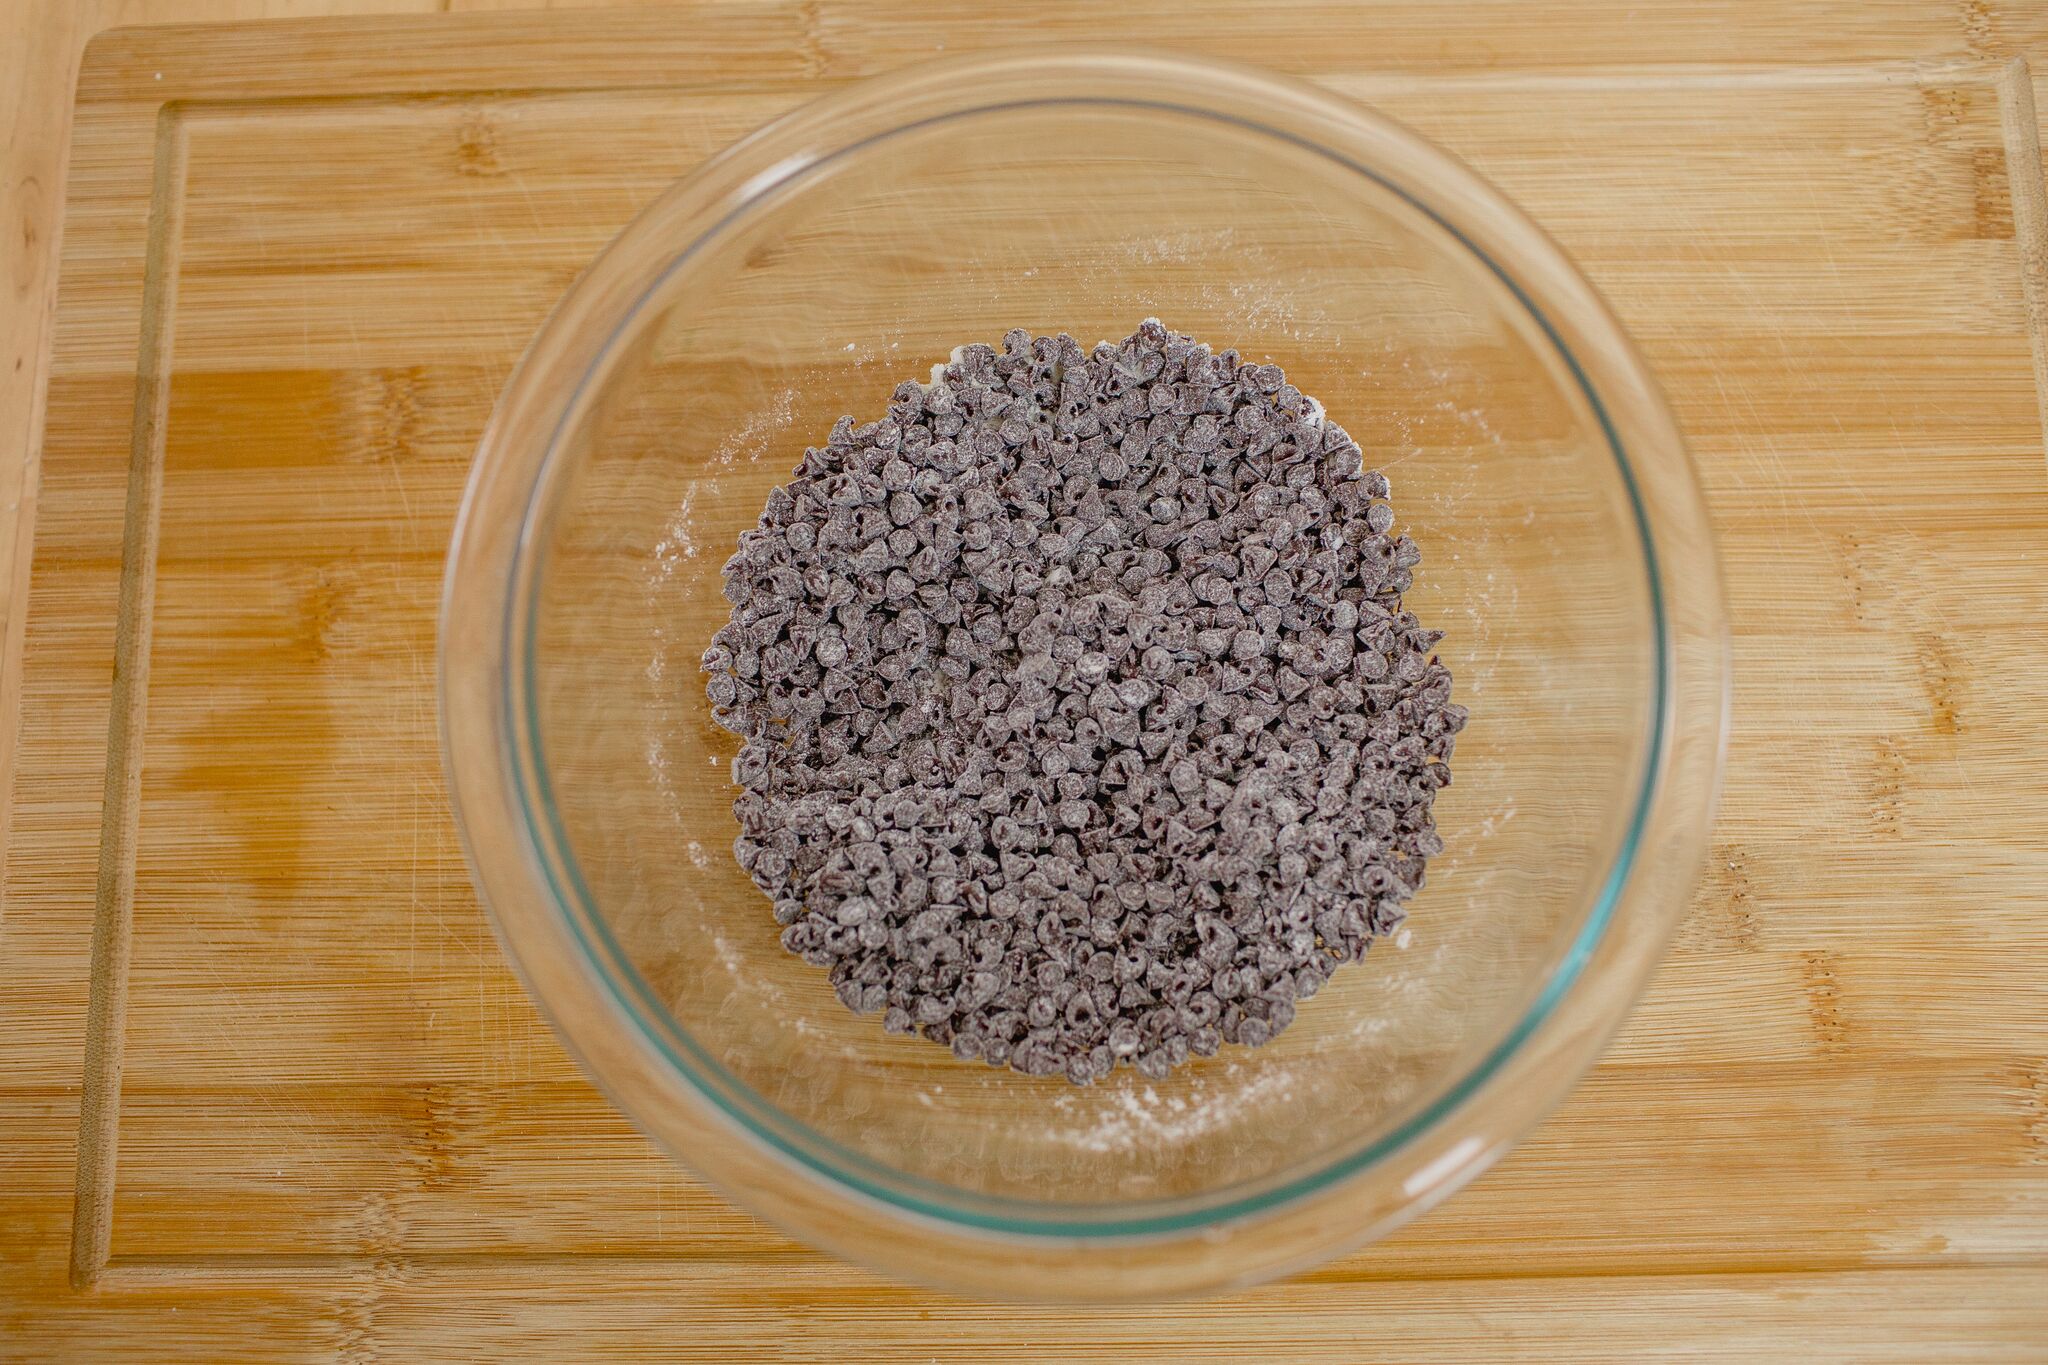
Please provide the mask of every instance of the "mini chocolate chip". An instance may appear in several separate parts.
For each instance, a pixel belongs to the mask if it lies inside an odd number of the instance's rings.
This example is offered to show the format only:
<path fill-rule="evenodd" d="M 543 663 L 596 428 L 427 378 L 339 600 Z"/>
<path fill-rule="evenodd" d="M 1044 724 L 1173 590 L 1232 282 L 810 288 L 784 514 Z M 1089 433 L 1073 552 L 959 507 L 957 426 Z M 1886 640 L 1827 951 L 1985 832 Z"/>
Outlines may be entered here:
<path fill-rule="evenodd" d="M 881 422 L 842 420 L 766 503 L 724 570 L 731 617 L 702 656 L 713 720 L 745 741 L 733 765 L 736 862 L 769 898 L 785 948 L 825 971 L 842 1004 L 989 1064 L 1089 1085 L 1123 1064 L 1152 1079 L 1229 1041 L 1254 1046 L 1281 1032 L 1334 969 L 1401 922 L 1429 858 L 1443 851 L 1430 810 L 1466 716 L 1433 652 L 1440 638 L 1400 606 L 1420 553 L 1395 526 L 1386 476 L 1272 364 L 1245 365 L 1148 321 L 1122 343 L 1094 348 L 1013 328 L 998 349 L 971 344 L 929 384 L 899 384 Z"/>

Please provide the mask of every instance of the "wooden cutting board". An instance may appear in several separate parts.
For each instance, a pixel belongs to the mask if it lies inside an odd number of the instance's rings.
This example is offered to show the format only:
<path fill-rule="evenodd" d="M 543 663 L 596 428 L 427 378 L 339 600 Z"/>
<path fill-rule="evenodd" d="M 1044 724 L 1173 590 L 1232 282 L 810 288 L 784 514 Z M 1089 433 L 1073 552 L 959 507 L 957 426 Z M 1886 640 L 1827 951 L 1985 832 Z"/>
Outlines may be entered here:
<path fill-rule="evenodd" d="M 1138 3 L 1121 9 L 706 2 L 690 10 L 119 31 L 91 46 L 79 84 L 0 930 L 0 1358 L 443 1359 L 487 1355 L 868 1359 L 1618 1358 L 1672 1353 L 2040 1359 L 2048 1352 L 2048 396 L 2048 227 L 2034 83 L 2012 53 L 2048 55 L 2048 15 L 2030 5 L 1772 7 L 1691 2 L 1549 23 L 1507 6 Z M 1083 1313 L 967 1304 L 879 1282 L 765 1230 L 656 1154 L 571 1065 L 501 962 L 463 870 L 439 775 L 432 680 L 440 560 L 473 444 L 516 354 L 576 270 L 673 175 L 821 88 L 917 57 L 1039 36 L 1163 42 L 1292 69 L 1395 114 L 1478 165 L 1552 230 L 1611 298 L 1658 371 L 1697 453 L 1725 557 L 1737 666 L 1727 794 L 1704 884 L 1664 972 L 1607 1059 L 1521 1150 L 1472 1189 L 1392 1239 L 1299 1280 L 1211 1304 Z"/>

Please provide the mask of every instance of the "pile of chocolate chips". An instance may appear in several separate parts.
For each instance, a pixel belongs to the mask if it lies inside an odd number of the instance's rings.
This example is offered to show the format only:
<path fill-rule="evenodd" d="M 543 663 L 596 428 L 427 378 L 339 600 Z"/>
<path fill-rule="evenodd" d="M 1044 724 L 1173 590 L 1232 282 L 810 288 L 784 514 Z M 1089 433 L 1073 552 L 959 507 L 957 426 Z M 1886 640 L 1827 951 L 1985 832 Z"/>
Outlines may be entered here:
<path fill-rule="evenodd" d="M 1001 350 L 968 345 L 927 384 L 904 382 L 883 419 L 859 427 L 846 417 L 778 489 L 724 571 L 732 615 L 702 659 L 716 720 L 745 740 L 734 764 L 737 861 L 771 899 L 786 949 L 827 970 L 844 1004 L 991 1064 L 1087 1084 L 1126 1062 L 1153 1079 L 1194 1055 L 1271 1040 L 1337 968 L 1399 923 L 1440 843 L 1430 812 L 1464 719 L 1429 631 L 1401 606 L 1419 556 L 1353 440 L 1271 364 L 1249 364 L 1147 321 L 1125 341 L 1085 350 L 1070 337 L 1009 332 Z"/>

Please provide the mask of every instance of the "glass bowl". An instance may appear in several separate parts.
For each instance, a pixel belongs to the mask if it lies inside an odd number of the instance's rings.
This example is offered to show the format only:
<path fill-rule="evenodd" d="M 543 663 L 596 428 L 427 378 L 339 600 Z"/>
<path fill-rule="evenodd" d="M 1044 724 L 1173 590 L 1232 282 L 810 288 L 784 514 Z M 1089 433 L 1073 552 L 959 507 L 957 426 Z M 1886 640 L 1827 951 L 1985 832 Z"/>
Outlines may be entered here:
<path fill-rule="evenodd" d="M 483 437 L 451 554 L 442 619 L 442 699 L 448 773 L 474 874 L 509 956 L 567 1044 L 624 1112 L 733 1198 L 803 1238 L 895 1274 L 981 1295 L 1066 1298 L 1151 1297 L 1246 1282 L 1299 1267 L 1394 1228 L 1474 1177 L 1557 1102 L 1611 1036 L 1651 971 L 1695 876 L 1714 801 L 1724 717 L 1725 633 L 1709 529 L 1681 440 L 1641 361 L 1597 296 L 1554 245 L 1474 173 L 1388 120 L 1299 83 L 1185 58 L 1060 50 L 922 66 L 834 93 L 753 134 L 664 194 L 584 273 L 533 341 Z M 1338 974 L 1271 1045 L 1226 1048 L 1156 1081 L 1124 1068 L 1090 1088 L 993 1069 L 844 1009 L 821 972 L 782 950 L 769 904 L 733 860 L 732 737 L 713 724 L 697 660 L 726 613 L 719 570 L 770 492 L 843 413 L 874 420 L 897 383 L 1013 327 L 1117 340 L 1145 318 L 1284 368 L 1393 478 L 1395 510 L 1424 553 L 1407 605 L 1447 636 L 1439 649 L 1471 718 L 1436 810 L 1444 845 L 1401 933 Z"/>

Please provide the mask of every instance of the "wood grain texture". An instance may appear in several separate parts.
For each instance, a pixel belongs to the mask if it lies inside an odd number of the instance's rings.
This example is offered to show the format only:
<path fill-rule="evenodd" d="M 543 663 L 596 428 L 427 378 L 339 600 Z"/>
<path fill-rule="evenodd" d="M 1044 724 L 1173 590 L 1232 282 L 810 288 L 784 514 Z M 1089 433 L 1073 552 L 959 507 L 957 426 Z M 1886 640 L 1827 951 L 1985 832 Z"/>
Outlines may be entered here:
<path fill-rule="evenodd" d="M 2021 54 L 2048 55 L 2034 6 L 1840 5 L 1790 13 L 1736 0 L 1540 19 L 1518 6 L 1141 7 L 1092 35 L 1158 38 L 1297 70 L 1403 118 L 1475 163 L 1551 229 L 1612 299 L 1662 379 L 1698 457 L 1725 558 L 1738 667 L 1729 781 L 1710 869 L 1670 961 L 1610 1056 L 1553 1119 L 1491 1176 L 1397 1237 L 1301 1280 L 1212 1304 L 1105 1316 L 969 1305 L 879 1283 L 769 1233 L 660 1157 L 583 1081 L 502 966 L 467 883 L 439 784 L 430 675 L 439 560 L 473 441 L 520 346 L 573 273 L 666 179 L 814 90 L 929 50 L 1014 41 L 1016 20 L 962 4 L 915 11 L 735 0 L 670 10 L 122 31 L 97 42 L 80 77 L 27 625 L 0 969 L 0 1356 L 374 1359 L 481 1354 L 899 1359 L 1777 1356 L 2038 1359 L 2048 1346 L 2048 791 L 2037 673 L 2047 638 L 2040 131 Z M 151 566 L 146 617 L 123 564 Z"/>

